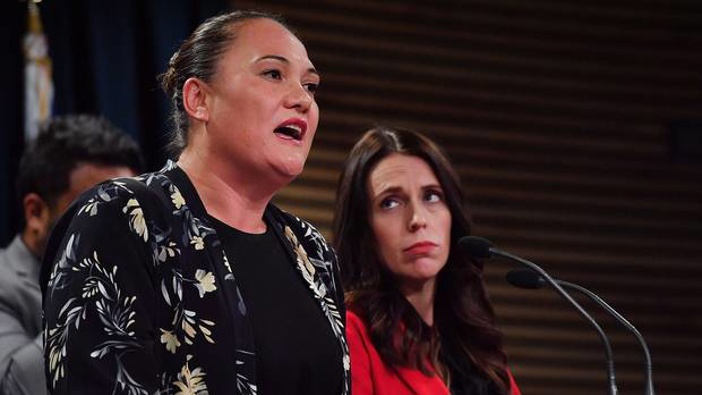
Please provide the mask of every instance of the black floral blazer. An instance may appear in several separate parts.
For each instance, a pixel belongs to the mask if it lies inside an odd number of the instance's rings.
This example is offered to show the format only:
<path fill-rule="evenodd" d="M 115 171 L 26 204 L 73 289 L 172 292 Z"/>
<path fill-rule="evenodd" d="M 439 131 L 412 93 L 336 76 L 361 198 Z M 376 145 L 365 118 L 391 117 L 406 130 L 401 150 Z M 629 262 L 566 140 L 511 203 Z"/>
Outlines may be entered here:
<path fill-rule="evenodd" d="M 246 306 L 218 236 L 207 220 L 204 207 L 188 178 L 172 161 L 160 171 L 128 179 L 117 179 L 100 185 L 82 196 L 61 219 L 52 234 L 45 256 L 42 286 L 44 294 L 45 332 L 44 347 L 47 381 L 54 394 L 80 393 L 107 394 L 256 394 L 255 348 Z M 272 225 L 289 256 L 328 320 L 342 351 L 344 376 L 343 395 L 349 395 L 349 355 L 344 333 L 344 317 L 342 291 L 338 280 L 335 254 L 318 231 L 307 223 L 270 205 L 265 212 L 267 223 Z"/>

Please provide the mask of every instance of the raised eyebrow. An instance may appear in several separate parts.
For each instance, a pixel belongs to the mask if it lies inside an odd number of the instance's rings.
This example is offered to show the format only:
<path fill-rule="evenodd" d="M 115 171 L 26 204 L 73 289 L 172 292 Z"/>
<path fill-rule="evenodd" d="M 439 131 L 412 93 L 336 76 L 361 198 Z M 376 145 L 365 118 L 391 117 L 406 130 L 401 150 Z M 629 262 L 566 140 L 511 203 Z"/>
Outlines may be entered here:
<path fill-rule="evenodd" d="M 290 61 L 286 58 L 282 56 L 278 55 L 264 55 L 256 60 L 256 62 L 259 62 L 265 60 L 271 59 L 279 61 L 286 64 L 290 64 Z M 313 67 L 311 67 L 307 69 L 307 73 L 318 75 L 316 76 L 321 77 L 320 73 Z"/>
<path fill-rule="evenodd" d="M 429 184 L 422 186 L 423 191 L 424 190 L 428 190 L 437 189 L 441 191 L 443 191 L 443 189 L 440 184 L 436 183 L 437 184 Z"/>
<path fill-rule="evenodd" d="M 313 67 L 309 67 L 307 71 L 309 74 L 313 74 L 317 76 L 319 80 L 320 78 L 321 80 L 321 74 Z"/>
<path fill-rule="evenodd" d="M 270 54 L 272 55 L 266 55 L 259 57 L 261 58 L 256 59 L 256 62 L 258 62 L 269 59 L 277 60 L 285 63 L 289 63 L 289 60 L 286 58 L 282 56 L 278 55 L 274 55 Z"/>
<path fill-rule="evenodd" d="M 394 194 L 401 193 L 403 189 L 397 186 L 391 186 L 380 190 L 376 195 L 375 193 L 374 199 L 376 199 L 380 197 L 383 197 L 390 194 Z"/>

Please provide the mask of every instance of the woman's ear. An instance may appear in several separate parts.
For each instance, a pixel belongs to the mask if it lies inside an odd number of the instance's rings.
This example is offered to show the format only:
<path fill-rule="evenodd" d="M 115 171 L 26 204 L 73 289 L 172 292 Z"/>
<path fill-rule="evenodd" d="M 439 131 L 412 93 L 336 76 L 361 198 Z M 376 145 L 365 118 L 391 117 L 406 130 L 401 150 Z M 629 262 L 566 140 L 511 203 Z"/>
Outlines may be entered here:
<path fill-rule="evenodd" d="M 205 122 L 209 121 L 209 112 L 208 108 L 209 98 L 209 93 L 208 86 L 198 78 L 192 77 L 187 79 L 183 86 L 182 92 L 183 104 L 185 110 L 189 116 L 200 121 Z"/>

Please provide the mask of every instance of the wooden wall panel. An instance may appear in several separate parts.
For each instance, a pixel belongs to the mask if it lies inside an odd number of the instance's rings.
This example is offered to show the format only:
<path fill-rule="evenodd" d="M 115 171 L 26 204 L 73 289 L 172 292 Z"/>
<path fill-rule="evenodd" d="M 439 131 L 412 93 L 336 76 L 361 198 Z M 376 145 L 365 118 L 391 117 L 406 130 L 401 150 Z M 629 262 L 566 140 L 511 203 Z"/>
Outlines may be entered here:
<path fill-rule="evenodd" d="M 323 78 L 318 98 L 322 117 L 316 140 L 304 174 L 277 197 L 278 204 L 316 223 L 327 235 L 331 223 L 336 181 L 345 156 L 362 132 L 375 123 L 406 126 L 425 132 L 444 146 L 459 171 L 471 204 L 476 233 L 487 237 L 506 250 L 537 262 L 557 277 L 586 286 L 601 295 L 637 326 L 649 342 L 654 361 L 654 380 L 659 394 L 699 395 L 702 382 L 702 163 L 680 163 L 672 150 L 671 122 L 702 117 L 702 3 L 696 0 L 622 0 L 592 3 L 573 0 L 478 0 L 430 2 L 408 1 L 250 1 L 233 1 L 235 7 L 264 9 L 282 13 L 298 30 Z M 515 265 L 497 259 L 487 266 L 486 277 L 505 335 L 512 368 L 524 394 L 588 395 L 606 392 L 604 352 L 595 331 L 550 290 L 529 291 L 510 288 L 503 275 Z M 605 328 L 613 345 L 621 395 L 643 393 L 642 354 L 634 338 L 590 303 L 583 301 Z"/>

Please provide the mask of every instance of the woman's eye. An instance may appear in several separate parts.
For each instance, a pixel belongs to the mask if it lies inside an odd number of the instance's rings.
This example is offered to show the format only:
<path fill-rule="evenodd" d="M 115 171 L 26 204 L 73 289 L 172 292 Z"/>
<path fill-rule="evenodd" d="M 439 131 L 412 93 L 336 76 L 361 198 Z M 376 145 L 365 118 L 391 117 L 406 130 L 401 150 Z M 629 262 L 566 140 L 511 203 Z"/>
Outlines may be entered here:
<path fill-rule="evenodd" d="M 425 201 L 430 202 L 438 202 L 443 201 L 443 196 L 440 192 L 436 191 L 427 191 L 425 194 Z"/>
<path fill-rule="evenodd" d="M 271 78 L 277 80 L 281 80 L 282 78 L 282 73 L 278 70 L 275 69 L 271 70 L 267 70 L 262 73 L 263 75 Z"/>
<path fill-rule="evenodd" d="M 303 85 L 307 91 L 314 94 L 318 90 L 319 84 L 315 83 L 308 83 Z"/>
<path fill-rule="evenodd" d="M 380 202 L 380 208 L 383 209 L 390 209 L 395 207 L 399 205 L 399 203 L 397 200 L 390 198 L 386 198 Z"/>

